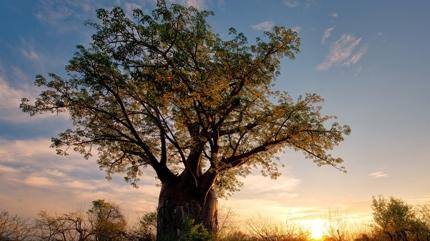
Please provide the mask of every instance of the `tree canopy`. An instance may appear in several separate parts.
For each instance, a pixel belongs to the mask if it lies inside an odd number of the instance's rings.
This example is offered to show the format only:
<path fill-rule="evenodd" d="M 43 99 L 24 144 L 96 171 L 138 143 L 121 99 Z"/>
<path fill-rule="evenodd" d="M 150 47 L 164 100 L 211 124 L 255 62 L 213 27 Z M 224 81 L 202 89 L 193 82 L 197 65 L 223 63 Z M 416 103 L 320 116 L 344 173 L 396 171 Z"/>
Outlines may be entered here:
<path fill-rule="evenodd" d="M 49 78 L 37 76 L 35 83 L 44 90 L 34 102 L 23 99 L 21 108 L 32 115 L 45 112 L 67 112 L 73 121 L 73 128 L 64 131 L 52 140 L 52 146 L 57 149 L 58 154 L 66 154 L 69 148 L 81 153 L 87 158 L 96 153 L 99 165 L 109 173 L 124 173 L 127 181 L 136 185 L 144 167 L 152 167 L 161 181 L 165 182 L 185 172 L 192 176 L 195 186 L 204 190 L 215 185 L 221 191 L 235 191 L 238 187 L 237 176 L 249 174 L 252 168 L 260 167 L 264 175 L 279 176 L 275 155 L 286 148 L 302 151 L 307 157 L 319 165 L 330 165 L 343 170 L 342 159 L 330 155 L 329 151 L 341 142 L 350 131 L 349 127 L 333 122 L 334 117 L 320 114 L 322 98 L 316 94 L 307 94 L 295 100 L 286 92 L 273 90 L 273 81 L 279 74 L 281 60 L 284 56 L 293 59 L 299 51 L 300 39 L 296 31 L 277 26 L 250 43 L 242 32 L 230 28 L 227 40 L 213 32 L 206 19 L 213 13 L 175 4 L 169 5 L 159 0 L 152 14 L 145 14 L 141 9 L 135 9 L 131 18 L 120 7 L 109 10 L 101 9 L 97 11 L 98 22 L 90 24 L 96 31 L 89 46 L 78 46 L 77 52 L 66 67 L 67 77 L 49 73 Z"/>
<path fill-rule="evenodd" d="M 430 236 L 430 227 L 426 221 L 426 215 L 430 214 L 425 208 L 426 206 L 422 207 L 421 210 L 408 204 L 400 199 L 398 199 L 391 197 L 389 200 L 382 197 L 377 198 L 373 197 L 372 205 L 373 213 L 373 217 L 375 224 L 375 229 L 377 232 L 381 232 L 387 235 L 391 241 L 395 241 L 399 240 L 403 241 L 414 240 L 429 240 Z"/>

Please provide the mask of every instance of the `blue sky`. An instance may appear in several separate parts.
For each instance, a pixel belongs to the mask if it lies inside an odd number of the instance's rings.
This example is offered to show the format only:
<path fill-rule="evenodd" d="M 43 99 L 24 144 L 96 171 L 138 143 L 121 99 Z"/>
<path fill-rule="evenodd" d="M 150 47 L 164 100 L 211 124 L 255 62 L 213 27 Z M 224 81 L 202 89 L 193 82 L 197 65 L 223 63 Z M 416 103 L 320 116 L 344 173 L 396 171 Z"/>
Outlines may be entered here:
<path fill-rule="evenodd" d="M 246 34 L 250 41 L 275 25 L 285 25 L 298 31 L 302 39 L 301 52 L 294 61 L 286 60 L 282 63 L 282 73 L 276 81 L 276 88 L 287 90 L 294 98 L 307 92 L 317 92 L 325 98 L 323 113 L 338 115 L 340 122 L 350 124 L 353 133 L 333 152 L 345 159 L 348 173 L 344 174 L 328 167 L 318 168 L 300 155 L 288 150 L 280 158 L 286 165 L 283 177 L 273 181 L 253 174 L 248 178 L 242 191 L 221 202 L 222 207 L 233 208 L 241 215 L 273 214 L 281 219 L 310 219 L 323 218 L 329 210 L 338 210 L 357 219 L 367 217 L 372 195 L 396 196 L 417 204 L 430 201 L 430 157 L 427 151 L 430 145 L 430 106 L 430 60 L 429 1 L 416 1 L 279 0 L 183 0 L 182 3 L 213 10 L 216 14 L 208 19 L 214 30 L 224 36 L 231 25 Z M 94 160 L 83 160 L 80 156 L 58 157 L 49 147 L 49 139 L 70 124 L 66 116 L 42 116 L 31 118 L 21 113 L 18 107 L 20 97 L 33 97 L 38 92 L 32 84 L 35 74 L 64 73 L 63 68 L 74 52 L 77 44 L 88 44 L 93 29 L 83 25 L 85 21 L 93 19 L 95 8 L 121 6 L 128 11 L 138 6 L 148 11 L 153 7 L 153 0 L 106 0 L 102 1 L 88 0 L 1 0 L 0 5 L 0 183 L 0 207 L 25 216 L 33 216 L 41 209 L 60 211 L 64 209 L 86 209 L 91 199 L 102 198 L 116 202 L 133 218 L 144 211 L 155 208 L 158 190 L 150 171 L 137 190 L 122 182 L 120 176 L 109 182 L 104 179 L 104 173 L 99 170 Z"/>

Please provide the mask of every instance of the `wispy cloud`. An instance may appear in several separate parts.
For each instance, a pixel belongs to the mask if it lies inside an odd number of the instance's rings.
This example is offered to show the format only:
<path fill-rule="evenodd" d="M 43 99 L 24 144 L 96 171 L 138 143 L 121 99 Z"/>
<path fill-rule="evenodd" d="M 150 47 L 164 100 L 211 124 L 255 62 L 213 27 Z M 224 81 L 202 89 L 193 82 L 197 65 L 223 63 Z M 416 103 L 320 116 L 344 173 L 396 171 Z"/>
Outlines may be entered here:
<path fill-rule="evenodd" d="M 46 158 L 47 156 L 51 156 L 56 152 L 49 148 L 50 143 L 49 139 L 43 139 L 21 140 L 14 140 L 0 139 L 0 155 L 1 157 L 0 162 L 7 163 L 14 163 L 19 162 L 24 163 L 31 162 L 33 159 L 37 159 L 42 157 Z M 34 163 L 37 164 L 42 164 L 40 163 Z"/>
<path fill-rule="evenodd" d="M 134 222 L 143 211 L 155 210 L 159 188 L 154 184 L 158 183 L 150 170 L 145 170 L 138 189 L 133 188 L 116 175 L 112 181 L 105 180 L 104 173 L 100 171 L 94 159 L 86 160 L 76 153 L 66 157 L 57 156 L 54 151 L 49 147 L 50 141 L 46 139 L 22 140 L 0 140 L 0 182 L 2 186 L 0 193 L 0 203 L 5 205 L 1 207 L 17 213 L 24 212 L 25 215 L 34 214 L 43 209 L 54 211 L 64 212 L 64 207 L 75 208 L 83 203 L 88 204 L 95 199 L 105 199 L 117 203 L 122 207 L 132 207 L 125 212 Z M 20 199 L 21 196 L 31 196 L 31 199 Z M 52 206 L 53 201 L 56 205 Z"/>
<path fill-rule="evenodd" d="M 274 27 L 274 23 L 271 21 L 264 21 L 262 22 L 261 22 L 251 26 L 254 30 L 261 31 L 269 31 Z"/>
<path fill-rule="evenodd" d="M 56 113 L 54 114 L 49 112 L 34 116 L 30 116 L 28 113 L 24 113 L 19 106 L 22 98 L 27 98 L 33 101 L 40 93 L 40 88 L 36 87 L 32 84 L 33 80 L 17 66 L 9 66 L 7 76 L 3 68 L 0 64 L 0 121 L 17 124 L 30 123 L 30 122 L 37 123 L 43 120 L 49 119 L 52 121 L 65 122 L 69 122 L 69 116 L 67 112 Z"/>
<path fill-rule="evenodd" d="M 2 175 L 10 173 L 16 173 L 17 171 L 17 170 L 11 167 L 4 165 L 0 164 L 0 175 Z"/>
<path fill-rule="evenodd" d="M 298 196 L 296 189 L 300 184 L 301 180 L 296 178 L 284 175 L 280 176 L 275 180 L 265 177 L 260 174 L 253 174 L 239 180 L 244 184 L 240 192 L 234 194 L 235 199 L 254 200 L 259 200 L 259 201 L 267 199 L 269 196 L 271 201 L 282 203 L 286 202 Z"/>
<path fill-rule="evenodd" d="M 83 24 L 87 21 L 95 20 L 95 11 L 99 8 L 105 8 L 109 9 L 115 6 L 122 7 L 128 15 L 131 15 L 133 9 L 139 8 L 141 9 L 147 6 L 154 7 L 156 0 L 127 0 L 129 1 L 117 0 L 102 1 L 94 0 L 82 0 L 78 1 L 74 0 L 40 0 L 36 9 L 34 16 L 40 21 L 48 24 L 54 27 L 59 31 L 64 32 L 70 31 L 83 32 Z M 210 2 L 214 2 L 214 0 L 167 0 L 168 4 L 175 3 L 182 4 L 188 6 L 192 6 L 198 9 L 204 9 Z"/>
<path fill-rule="evenodd" d="M 143 9 L 143 6 L 141 4 L 130 2 L 126 2 L 124 5 L 124 9 L 127 15 L 132 16 L 132 14 L 133 10 L 138 9 Z"/>
<path fill-rule="evenodd" d="M 321 40 L 321 44 L 324 44 L 326 41 L 327 40 L 329 39 L 335 27 L 333 26 L 331 27 L 330 27 L 324 30 L 323 36 L 322 36 Z"/>
<path fill-rule="evenodd" d="M 58 169 L 54 169 L 50 168 L 46 170 L 46 174 L 47 174 L 54 177 L 64 177 L 66 174 L 62 171 Z"/>
<path fill-rule="evenodd" d="M 293 31 L 298 33 L 303 29 L 299 26 L 295 26 L 291 27 L 291 31 L 292 29 Z"/>
<path fill-rule="evenodd" d="M 331 45 L 330 50 L 323 62 L 319 64 L 316 68 L 318 70 L 327 70 L 334 66 L 340 65 L 346 66 L 350 66 L 358 63 L 367 51 L 366 47 L 361 46 L 361 38 L 358 38 L 350 34 L 343 34 L 340 38 Z"/>
<path fill-rule="evenodd" d="M 368 174 L 369 177 L 376 178 L 384 178 L 388 177 L 388 174 L 382 171 L 374 171 L 376 172 L 372 172 Z"/>
<path fill-rule="evenodd" d="M 309 7 L 313 6 L 313 5 L 317 4 L 318 0 L 284 0 L 282 1 L 285 6 L 289 8 L 295 8 L 300 6 Z"/>
<path fill-rule="evenodd" d="M 46 177 L 40 176 L 32 176 L 25 178 L 22 182 L 27 185 L 37 187 L 51 187 L 56 185 L 53 181 Z"/>
<path fill-rule="evenodd" d="M 194 7 L 198 9 L 201 9 L 205 7 L 205 0 L 185 0 L 185 4 L 188 6 L 190 6 Z"/>
<path fill-rule="evenodd" d="M 4 76 L 0 75 L 0 121 L 13 122 L 18 122 L 16 123 L 23 122 L 31 120 L 30 119 L 27 114 L 23 113 L 20 109 L 19 106 L 21 98 L 33 96 L 28 90 L 16 87 L 11 86 Z M 23 73 L 18 72 L 19 75 Z"/>
<path fill-rule="evenodd" d="M 27 97 L 31 98 L 35 96 L 34 88 L 33 90 L 32 87 L 24 86 L 14 87 L 16 86 L 11 86 L 4 76 L 0 74 L 0 121 L 12 122 L 17 123 L 27 122 L 31 121 L 38 120 L 48 117 L 49 115 L 45 114 L 30 118 L 28 114 L 23 113 L 19 107 L 20 102 L 22 97 Z M 14 74 L 17 78 L 27 78 L 19 69 L 12 67 Z"/>
<path fill-rule="evenodd" d="M 110 3 L 105 1 L 89 0 L 82 0 L 78 1 L 72 0 L 40 0 L 36 9 L 34 15 L 38 20 L 51 26 L 59 32 L 75 32 L 87 34 L 89 29 L 84 27 L 84 22 L 95 19 L 95 11 L 99 8 L 110 8 L 115 5 L 119 5 L 125 9 L 130 8 L 135 1 L 127 1 L 125 4 L 124 1 L 116 1 L 116 4 Z M 143 2 L 144 0 L 139 1 Z"/>
<path fill-rule="evenodd" d="M 336 18 L 340 17 L 339 16 L 337 12 L 333 12 L 331 15 L 331 17 L 336 19 Z"/>
<path fill-rule="evenodd" d="M 278 217 L 286 216 L 291 217 L 291 212 L 295 207 L 291 209 L 288 205 L 290 205 L 292 200 L 296 199 L 298 196 L 298 188 L 301 182 L 301 180 L 297 178 L 285 175 L 280 176 L 275 180 L 263 176 L 257 172 L 240 179 L 243 184 L 241 190 L 233 194 L 232 197 L 227 200 L 223 200 L 223 205 L 224 207 L 233 209 L 236 214 L 238 214 L 243 221 L 252 217 L 252 215 L 258 215 L 262 214 L 265 217 L 277 218 Z"/>
<path fill-rule="evenodd" d="M 15 88 L 11 87 L 4 77 L 0 76 L 0 112 L 6 110 L 10 109 L 14 107 L 18 108 L 20 98 L 24 95 L 23 91 Z M 0 115 L 0 119 L 5 117 L 1 117 Z"/>
<path fill-rule="evenodd" d="M 283 1 L 284 5 L 285 5 L 290 8 L 294 8 L 298 6 L 299 5 L 299 1 L 297 0 L 285 0 Z"/>
<path fill-rule="evenodd" d="M 66 1 L 50 0 L 41 0 L 39 3 L 38 8 L 35 14 L 36 18 L 41 21 L 53 26 L 57 26 L 62 31 L 66 31 L 78 28 L 74 25 L 78 22 L 83 22 L 88 15 L 94 8 L 92 1 L 88 0 L 80 1 L 64 0 Z"/>
<path fill-rule="evenodd" d="M 22 54 L 26 59 L 34 61 L 35 60 L 39 60 L 40 58 L 39 54 L 34 50 L 33 49 L 29 49 L 21 48 L 20 51 Z"/>

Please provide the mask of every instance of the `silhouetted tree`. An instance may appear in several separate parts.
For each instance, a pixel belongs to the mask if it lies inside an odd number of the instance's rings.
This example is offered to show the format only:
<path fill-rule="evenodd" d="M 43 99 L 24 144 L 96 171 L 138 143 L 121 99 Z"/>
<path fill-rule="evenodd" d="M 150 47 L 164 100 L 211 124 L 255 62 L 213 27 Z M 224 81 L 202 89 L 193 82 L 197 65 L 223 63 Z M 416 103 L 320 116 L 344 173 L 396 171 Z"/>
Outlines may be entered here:
<path fill-rule="evenodd" d="M 23 241 L 30 240 L 31 234 L 31 229 L 26 221 L 16 215 L 12 215 L 8 213 L 10 212 L 4 211 L 0 211 L 0 241 Z"/>
<path fill-rule="evenodd" d="M 36 219 L 34 232 L 36 240 L 51 241 L 119 241 L 126 240 L 127 235 L 126 230 L 126 222 L 118 207 L 115 205 L 102 200 L 96 200 L 92 202 L 92 206 L 87 213 L 73 212 L 60 215 L 49 215 L 47 212 L 43 211 L 39 213 L 39 217 Z"/>
<path fill-rule="evenodd" d="M 387 201 L 384 197 L 373 198 L 372 208 L 373 210 L 373 217 L 376 225 L 376 229 L 385 234 L 389 237 L 390 241 L 426 240 L 430 231 L 429 227 L 427 227 L 424 221 L 418 218 L 414 208 L 403 201 L 395 198 L 391 198 Z"/>
<path fill-rule="evenodd" d="M 174 4 L 168 6 L 164 0 L 159 0 L 155 9 L 148 15 L 136 8 L 131 19 L 119 8 L 97 10 L 98 22 L 92 24 L 97 30 L 89 47 L 78 46 L 78 51 L 66 67 L 68 77 L 64 78 L 54 74 L 49 75 L 49 80 L 42 76 L 36 78 L 36 85 L 45 88 L 33 104 L 24 98 L 20 107 L 32 115 L 45 112 L 69 112 L 75 126 L 52 139 L 52 146 L 57 149 L 58 154 L 65 154 L 69 147 L 87 157 L 97 152 L 99 165 L 110 174 L 117 172 L 125 173 L 127 181 L 135 185 L 142 174 L 142 168 L 152 167 L 162 184 L 158 207 L 158 240 L 178 240 L 180 227 L 189 218 L 201 223 L 212 233 L 217 229 L 217 197 L 238 189 L 237 175 L 245 176 L 255 167 L 261 167 L 263 174 L 276 178 L 280 174 L 274 156 L 287 147 L 302 152 L 318 165 L 330 165 L 343 170 L 342 159 L 333 157 L 327 152 L 342 141 L 350 131 L 349 127 L 329 122 L 334 117 L 322 115 L 319 110 L 322 98 L 315 94 L 309 94 L 294 100 L 285 92 L 272 90 L 273 81 L 279 73 L 281 59 L 285 56 L 292 59 L 299 50 L 300 41 L 297 33 L 284 27 L 275 27 L 252 45 L 248 43 L 246 37 L 231 27 L 229 33 L 231 38 L 224 40 L 212 30 L 205 20 L 212 13 Z"/>
<path fill-rule="evenodd" d="M 126 222 L 124 217 L 117 206 L 113 204 L 106 202 L 103 200 L 96 200 L 92 202 L 92 208 L 88 210 L 89 220 L 91 224 L 94 235 L 94 241 L 117 241 L 124 240 L 126 233 Z"/>
<path fill-rule="evenodd" d="M 156 229 L 157 223 L 157 219 L 156 212 L 150 212 L 146 213 L 140 218 L 138 223 L 131 232 L 130 238 L 131 240 L 140 241 L 151 241 L 155 240 Z"/>
<path fill-rule="evenodd" d="M 423 221 L 426 225 L 426 226 L 430 228 L 430 203 L 428 203 L 418 207 L 418 215 L 419 219 Z"/>
<path fill-rule="evenodd" d="M 49 215 L 47 212 L 43 211 L 39 213 L 38 219 L 36 219 L 34 232 L 35 240 L 52 241 L 92 241 L 94 233 L 87 219 L 83 213 L 76 212 L 72 212 L 61 215 Z"/>

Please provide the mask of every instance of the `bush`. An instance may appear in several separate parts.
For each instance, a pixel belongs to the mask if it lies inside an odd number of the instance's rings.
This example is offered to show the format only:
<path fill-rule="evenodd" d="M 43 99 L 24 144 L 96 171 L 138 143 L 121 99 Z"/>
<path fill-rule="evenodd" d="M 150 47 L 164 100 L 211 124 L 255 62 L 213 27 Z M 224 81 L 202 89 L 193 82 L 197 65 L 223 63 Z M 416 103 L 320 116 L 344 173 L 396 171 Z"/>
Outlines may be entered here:
<path fill-rule="evenodd" d="M 193 219 L 186 219 L 182 225 L 180 241 L 209 241 L 213 240 L 211 235 L 205 228 L 202 224 L 196 224 Z"/>

